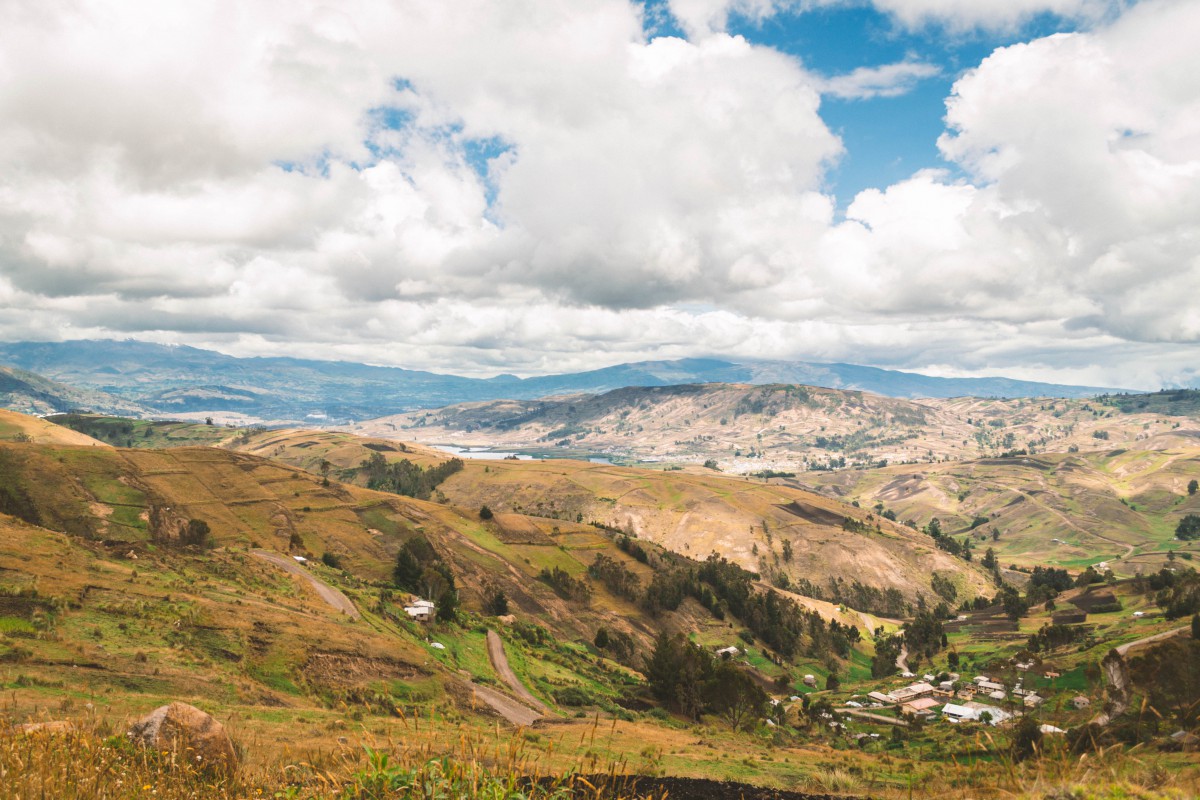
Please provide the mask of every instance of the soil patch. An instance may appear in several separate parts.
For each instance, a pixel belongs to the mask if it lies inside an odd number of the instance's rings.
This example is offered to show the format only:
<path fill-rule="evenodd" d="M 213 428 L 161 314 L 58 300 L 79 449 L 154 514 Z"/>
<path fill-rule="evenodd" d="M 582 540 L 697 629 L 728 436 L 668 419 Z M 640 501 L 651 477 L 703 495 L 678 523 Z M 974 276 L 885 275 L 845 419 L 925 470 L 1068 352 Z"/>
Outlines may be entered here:
<path fill-rule="evenodd" d="M 780 505 L 779 508 L 802 519 L 821 525 L 840 526 L 844 520 L 843 515 L 827 509 L 823 509 L 798 500 L 785 505 Z"/>
<path fill-rule="evenodd" d="M 580 777 L 584 780 L 566 784 L 573 789 L 573 797 L 604 798 L 684 798 L 688 800 L 848 800 L 853 796 L 808 793 L 762 787 L 743 783 L 696 778 L 631 776 L 589 775 Z M 541 783 L 545 785 L 556 785 L 556 779 L 542 779 Z"/>

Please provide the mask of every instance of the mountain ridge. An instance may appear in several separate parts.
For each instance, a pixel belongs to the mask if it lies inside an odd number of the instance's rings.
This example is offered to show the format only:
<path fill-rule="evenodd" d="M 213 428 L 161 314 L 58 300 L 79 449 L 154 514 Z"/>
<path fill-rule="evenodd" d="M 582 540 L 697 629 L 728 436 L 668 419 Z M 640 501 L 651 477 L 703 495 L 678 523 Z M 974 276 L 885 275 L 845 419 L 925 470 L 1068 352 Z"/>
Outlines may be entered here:
<path fill-rule="evenodd" d="M 238 412 L 256 420 L 297 421 L 321 414 L 336 421 L 374 417 L 420 408 L 432 408 L 465 402 L 502 399 L 525 400 L 570 393 L 597 393 L 630 386 L 660 386 L 697 383 L 797 383 L 904 398 L 993 397 L 1085 397 L 1121 391 L 1117 389 L 1021 381 L 1004 378 L 944 378 L 852 364 L 698 358 L 627 363 L 583 372 L 521 378 L 507 373 L 484 379 L 387 366 L 277 356 L 241 358 L 183 345 L 162 345 L 132 340 L 77 340 L 65 342 L 21 342 L 0 344 L 0 361 L 83 390 L 104 392 L 128 404 L 155 412 L 204 414 L 213 411 Z"/>

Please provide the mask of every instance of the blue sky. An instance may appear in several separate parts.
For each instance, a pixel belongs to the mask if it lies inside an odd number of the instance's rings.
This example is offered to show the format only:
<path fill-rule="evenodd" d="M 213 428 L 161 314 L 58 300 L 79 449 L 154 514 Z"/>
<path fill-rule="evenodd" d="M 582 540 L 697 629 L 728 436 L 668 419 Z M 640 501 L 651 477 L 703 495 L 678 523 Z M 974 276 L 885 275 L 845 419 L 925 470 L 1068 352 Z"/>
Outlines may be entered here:
<path fill-rule="evenodd" d="M 733 13 L 727 31 L 796 57 L 809 69 L 826 76 L 845 74 L 862 67 L 878 67 L 908 60 L 935 65 L 941 72 L 921 80 L 901 95 L 849 100 L 829 95 L 822 100 L 821 117 L 843 141 L 846 152 L 826 179 L 842 210 L 859 191 L 868 188 L 883 188 L 927 167 L 957 171 L 957 167 L 940 156 L 936 139 L 945 130 L 945 102 L 955 81 L 965 70 L 972 69 L 997 48 L 1078 28 L 1077 22 L 1044 12 L 1016 27 L 1000 31 L 977 28 L 952 32 L 934 23 L 911 31 L 871 6 L 836 5 L 799 12 L 784 11 L 761 21 Z M 676 27 L 670 34 L 682 35 Z"/>

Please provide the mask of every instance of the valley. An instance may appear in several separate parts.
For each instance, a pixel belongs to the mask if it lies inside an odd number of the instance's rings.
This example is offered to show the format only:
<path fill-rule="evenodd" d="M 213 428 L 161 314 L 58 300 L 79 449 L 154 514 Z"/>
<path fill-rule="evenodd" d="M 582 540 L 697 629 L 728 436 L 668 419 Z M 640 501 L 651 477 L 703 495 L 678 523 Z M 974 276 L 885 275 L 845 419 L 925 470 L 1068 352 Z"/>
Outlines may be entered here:
<path fill-rule="evenodd" d="M 990 733 L 989 720 L 951 723 L 959 703 L 998 720 L 1035 692 L 1040 723 L 1082 732 L 1093 715 L 1073 698 L 1102 704 L 1110 691 L 1097 669 L 1108 650 L 1147 640 L 1124 653 L 1134 690 L 1165 709 L 1140 654 L 1191 646 L 1176 633 L 1200 607 L 1200 585 L 1188 564 L 1196 543 L 1172 542 L 1170 522 L 1197 509 L 1186 489 L 1200 453 L 1179 449 L 1049 453 L 755 479 L 684 462 L 631 466 L 564 459 L 461 459 L 402 436 L 363 436 L 349 431 L 252 427 L 80 415 L 43 419 L 0 412 L 0 685 L 0 765 L 6 759 L 4 723 L 64 719 L 88 731 L 182 698 L 230 724 L 244 753 L 239 793 L 269 787 L 280 765 L 319 758 L 344 793 L 372 770 L 360 747 L 387 748 L 410 775 L 432 754 L 473 764 L 478 752 L 511 775 L 611 772 L 731 781 L 821 796 L 903 797 L 916 779 L 934 796 L 1013 796 L 1051 778 L 1064 787 L 1084 779 L 1069 751 L 1085 740 L 1047 734 L 1037 766 L 1009 766 L 1011 726 Z M 1112 798 L 1147 779 L 1110 744 L 1125 735 L 1121 722 L 1087 734 L 1109 744 L 1101 759 Z M 1166 749 L 1148 763 L 1173 775 L 1160 796 L 1185 797 L 1200 780 L 1193 754 Z M 299 769 L 294 797 L 324 797 L 317 774 Z M 1004 701 L 974 695 L 976 674 L 1006 689 Z M 901 412 L 869 396 L 853 414 Z M 428 622 L 413 616 L 415 598 L 434 598 Z M 907 716 L 910 697 L 928 697 L 918 717 Z M 687 679 L 678 659 L 694 659 L 699 675 Z M 736 704 L 711 687 L 739 686 Z M 979 558 L 989 545 L 999 556 L 994 569 Z M 1175 722 L 1144 734 L 1160 742 Z M 976 542 L 972 560 L 959 551 L 966 538 Z M 1101 559 L 1114 571 L 1083 574 Z M 512 726 L 523 732 L 510 755 Z"/>

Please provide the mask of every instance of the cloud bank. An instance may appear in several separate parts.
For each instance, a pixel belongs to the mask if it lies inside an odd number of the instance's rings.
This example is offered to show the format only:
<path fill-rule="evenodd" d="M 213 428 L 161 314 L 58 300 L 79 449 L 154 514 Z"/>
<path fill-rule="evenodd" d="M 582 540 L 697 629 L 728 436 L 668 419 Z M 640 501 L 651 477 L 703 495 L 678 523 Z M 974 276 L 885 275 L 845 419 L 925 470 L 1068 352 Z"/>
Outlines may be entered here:
<path fill-rule="evenodd" d="M 135 3 L 95 1 L 6 5 L 0 13 L 0 332 L 6 340 L 118 335 L 210 346 L 237 354 L 286 353 L 474 373 L 563 371 L 619 361 L 709 353 L 836 360 L 1128 385 L 1191 380 L 1200 323 L 1200 77 L 1200 8 L 1195 3 L 1147 0 L 1104 25 L 1000 49 L 954 83 L 939 149 L 956 171 L 923 171 L 900 183 L 861 193 L 840 218 L 823 182 L 844 148 L 820 116 L 821 93 L 860 98 L 885 93 L 933 68 L 913 62 L 827 79 L 778 52 L 720 31 L 730 3 L 671 3 L 690 38 L 647 37 L 642 7 L 614 0 L 431 3 Z M 1064 0 L 1012 3 L 875 0 L 905 25 L 932 18 L 1002 25 L 1026 13 L 1102 14 L 1109 4 Z M 743 1 L 736 13 L 772 14 L 778 3 Z"/>

